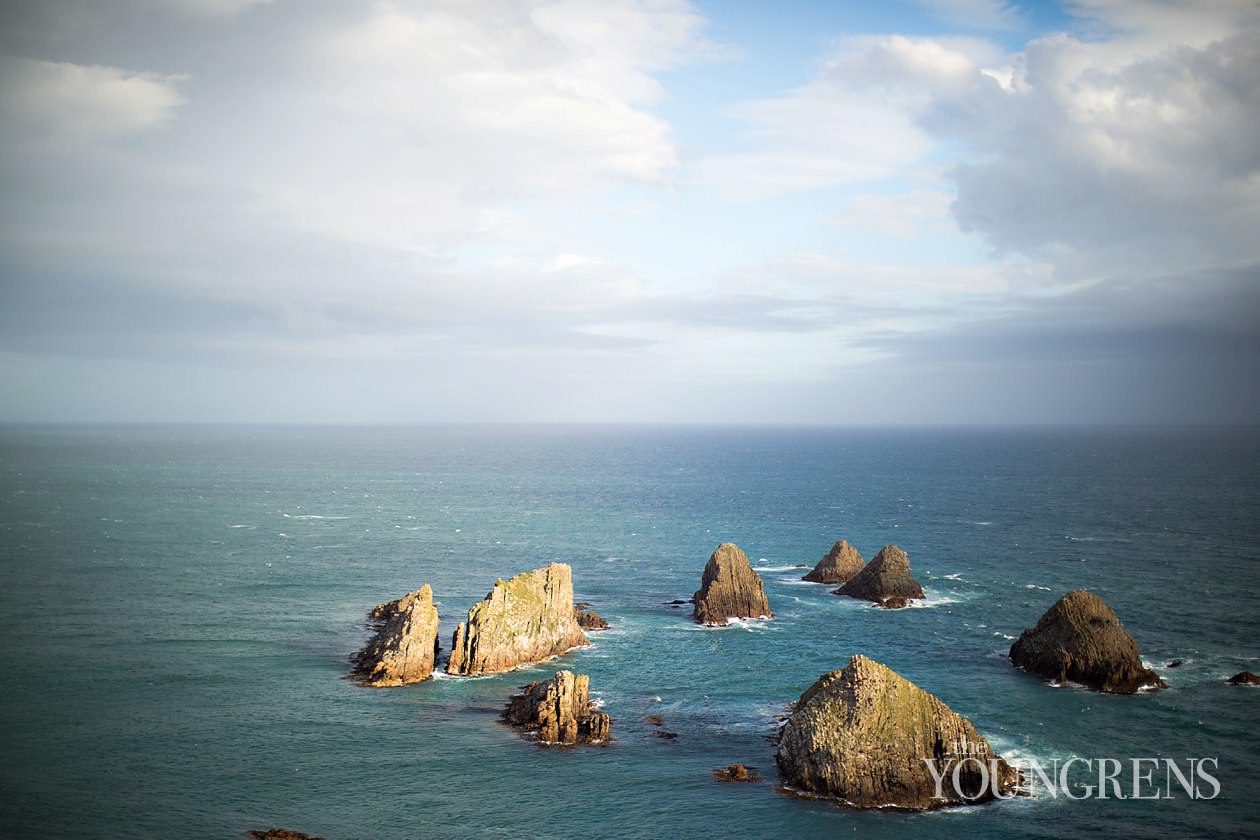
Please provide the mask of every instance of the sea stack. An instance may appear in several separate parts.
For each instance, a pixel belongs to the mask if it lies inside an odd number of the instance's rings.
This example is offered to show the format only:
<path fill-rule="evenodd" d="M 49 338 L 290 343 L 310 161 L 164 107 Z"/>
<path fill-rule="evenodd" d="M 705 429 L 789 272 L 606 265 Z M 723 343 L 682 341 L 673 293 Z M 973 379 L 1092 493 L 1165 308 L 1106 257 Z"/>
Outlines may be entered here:
<path fill-rule="evenodd" d="M 531 683 L 522 688 L 522 693 L 511 698 L 504 713 L 504 719 L 513 726 L 536 733 L 540 743 L 550 745 L 567 745 L 608 742 L 612 720 L 608 715 L 592 709 L 589 697 L 589 676 L 562 670 L 549 680 Z"/>
<path fill-rule="evenodd" d="M 895 545 L 888 545 L 883 548 L 864 568 L 833 594 L 868 600 L 889 608 L 905 607 L 910 600 L 926 598 L 920 585 L 912 576 L 907 553 Z"/>
<path fill-rule="evenodd" d="M 996 754 L 971 723 L 930 694 L 878 662 L 856 654 L 844 669 L 823 675 L 801 697 L 782 730 L 776 757 L 782 781 L 793 793 L 832 799 L 850 807 L 925 810 L 948 806 L 977 804 L 1011 794 L 1019 784 L 1019 773 Z M 932 770 L 944 779 L 938 790 Z"/>
<path fill-rule="evenodd" d="M 438 638 L 439 613 L 433 603 L 431 586 L 425 585 L 397 600 L 378 605 L 369 616 L 369 621 L 375 626 L 376 634 L 353 659 L 353 676 L 364 685 L 375 687 L 397 686 L 424 681 L 432 676 L 439 647 Z"/>
<path fill-rule="evenodd" d="M 772 614 L 765 594 L 762 580 L 752 568 L 744 551 L 732 543 L 723 543 L 713 552 L 704 569 L 700 589 L 695 593 L 693 617 L 697 623 L 716 626 L 727 624 L 729 618 L 771 618 Z"/>
<path fill-rule="evenodd" d="M 844 540 L 838 540 L 831 549 L 815 566 L 812 571 L 803 576 L 803 580 L 811 582 L 829 584 L 841 584 L 847 582 L 863 569 L 865 562 L 857 549 Z"/>
<path fill-rule="evenodd" d="M 1010 648 L 1009 656 L 1013 663 L 1027 671 L 1059 682 L 1072 681 L 1101 692 L 1129 694 L 1146 687 L 1164 688 L 1167 684 L 1156 674 L 1142 665 L 1137 644 L 1108 605 L 1098 596 L 1085 590 L 1076 590 L 1066 594 L 1047 611 L 1033 628 L 1025 630 Z"/>
<path fill-rule="evenodd" d="M 447 673 L 458 675 L 479 675 L 505 672 L 525 664 L 539 662 L 589 643 L 575 619 L 571 566 L 553 562 L 548 567 L 520 574 L 510 579 L 499 579 L 489 594 L 469 610 L 467 620 L 459 624 L 454 633 Z"/>

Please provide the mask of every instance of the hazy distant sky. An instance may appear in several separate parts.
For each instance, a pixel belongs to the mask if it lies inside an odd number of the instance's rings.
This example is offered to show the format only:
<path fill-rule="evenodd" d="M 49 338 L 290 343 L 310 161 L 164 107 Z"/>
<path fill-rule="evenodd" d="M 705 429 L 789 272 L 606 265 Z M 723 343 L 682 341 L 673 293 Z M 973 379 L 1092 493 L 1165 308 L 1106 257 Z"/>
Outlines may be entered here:
<path fill-rule="evenodd" d="M 0 420 L 304 421 L 309 422 L 549 421 L 788 423 L 1260 422 L 1260 3 L 1105 0 L 1042 4 L 981 0 L 742 2 L 662 0 L 398 0 L 33 0 L 0 4 Z"/>

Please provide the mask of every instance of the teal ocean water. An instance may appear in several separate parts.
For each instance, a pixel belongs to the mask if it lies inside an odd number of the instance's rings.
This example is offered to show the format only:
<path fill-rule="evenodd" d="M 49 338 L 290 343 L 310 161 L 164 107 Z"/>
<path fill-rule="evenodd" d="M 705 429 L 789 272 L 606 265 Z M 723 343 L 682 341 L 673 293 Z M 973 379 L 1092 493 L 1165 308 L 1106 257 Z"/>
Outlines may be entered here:
<path fill-rule="evenodd" d="M 1260 690 L 1224 685 L 1227 675 L 1260 667 L 1260 437 L 1253 431 L 1155 430 L 769 430 L 605 428 L 9 428 L 0 432 L 0 606 L 3 646 L 0 836 L 74 838 L 234 838 L 251 828 L 284 826 L 333 838 L 1084 837 L 1253 837 L 1260 814 Z M 1215 758 L 1220 791 L 1214 799 L 1067 799 L 1047 795 L 929 814 L 855 812 L 778 793 L 771 740 L 776 718 L 813 680 L 860 652 L 885 663 L 964 714 L 1008 757 L 1047 761 L 1077 757 Z M 533 669 L 482 679 L 441 678 L 405 688 L 366 690 L 343 678 L 372 606 L 429 582 L 437 593 L 445 654 L 455 623 L 495 580 L 556 560 L 573 565 L 576 591 L 614 625 L 588 648 Z M 1050 685 L 1014 669 L 1004 656 L 1011 640 L 1070 588 L 1093 589 L 1112 605 L 1170 688 L 1123 698 Z M 563 665 L 590 674 L 593 691 L 614 719 L 612 746 L 568 751 L 539 749 L 496 721 L 509 693 Z M 798 579 L 840 537 L 871 557 L 887 542 L 903 546 L 929 597 L 924 607 L 879 611 Z M 709 553 L 723 540 L 742 545 L 764 578 L 775 619 L 706 630 L 663 603 L 692 594 Z M 710 772 L 735 761 L 760 769 L 765 784 L 723 785 Z M 647 714 L 660 714 L 677 740 L 654 738 Z"/>

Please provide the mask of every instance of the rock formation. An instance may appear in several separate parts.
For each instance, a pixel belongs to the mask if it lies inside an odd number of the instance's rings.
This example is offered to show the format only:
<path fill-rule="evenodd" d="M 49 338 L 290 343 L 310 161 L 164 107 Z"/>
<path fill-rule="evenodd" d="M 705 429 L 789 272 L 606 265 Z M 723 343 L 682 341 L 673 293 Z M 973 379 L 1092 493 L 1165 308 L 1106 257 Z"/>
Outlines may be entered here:
<path fill-rule="evenodd" d="M 812 571 L 803 576 L 804 581 L 828 584 L 842 584 L 851 579 L 863 569 L 865 562 L 856 548 L 852 546 L 844 540 L 838 540 L 831 549 L 815 566 Z"/>
<path fill-rule="evenodd" d="M 590 630 L 595 631 L 608 629 L 610 625 L 594 610 L 575 608 L 575 619 L 578 625 L 584 630 Z"/>
<path fill-rule="evenodd" d="M 248 835 L 256 840 L 326 840 L 322 837 L 318 837 L 282 828 L 272 828 L 265 830 L 252 830 L 248 832 Z"/>
<path fill-rule="evenodd" d="M 1130 694 L 1144 687 L 1167 687 L 1159 676 L 1142 665 L 1137 644 L 1108 605 L 1096 595 L 1085 590 L 1076 590 L 1066 594 L 1047 611 L 1033 628 L 1026 629 L 1010 648 L 1009 656 L 1016 665 L 1032 673 L 1060 682 L 1069 680 L 1095 690 L 1112 693 Z"/>
<path fill-rule="evenodd" d="M 904 602 L 925 597 L 919 582 L 912 577 L 907 554 L 895 545 L 887 545 L 874 558 L 842 587 L 832 593 L 872 601 L 891 608 L 906 606 Z M 902 600 L 888 603 L 893 598 Z"/>
<path fill-rule="evenodd" d="M 729 618 L 771 618 L 772 613 L 765 595 L 762 580 L 752 568 L 744 551 L 732 543 L 722 543 L 711 555 L 703 572 L 700 590 L 695 593 L 693 618 L 697 623 L 709 625 L 725 625 Z"/>
<path fill-rule="evenodd" d="M 1248 671 L 1242 671 L 1229 678 L 1228 683 L 1236 685 L 1260 685 L 1260 676 Z"/>
<path fill-rule="evenodd" d="M 781 732 L 776 758 L 783 783 L 794 793 L 835 799 L 851 807 L 923 810 L 952 805 L 976 804 L 1011 793 L 1019 783 L 1019 773 L 998 756 L 969 721 L 948 708 L 943 702 L 881 664 L 857 654 L 843 670 L 825 674 L 803 694 Z M 930 764 L 943 779 L 939 791 Z M 957 788 L 952 776 L 958 771 Z"/>
<path fill-rule="evenodd" d="M 451 674 L 474 675 L 506 672 L 524 664 L 539 662 L 588 643 L 574 616 L 572 569 L 566 564 L 552 563 L 548 567 L 520 574 L 508 580 L 499 579 L 484 600 L 476 604 L 469 610 L 466 622 L 461 622 L 454 631 L 451 654 L 446 671 Z"/>
<path fill-rule="evenodd" d="M 592 709 L 589 697 L 589 677 L 562 670 L 549 680 L 531 683 L 523 688 L 522 693 L 511 697 L 503 718 L 514 726 L 537 733 L 538 740 L 545 744 L 570 745 L 584 743 L 603 743 L 609 739 L 611 720 L 608 715 Z"/>
<path fill-rule="evenodd" d="M 756 768 L 750 768 L 742 764 L 731 764 L 724 768 L 714 769 L 713 774 L 714 778 L 720 781 L 736 783 L 748 783 L 761 781 L 762 777 L 756 772 Z"/>
<path fill-rule="evenodd" d="M 439 647 L 438 638 L 439 613 L 433 603 L 431 586 L 425 585 L 397 600 L 378 605 L 369 616 L 369 621 L 375 626 L 376 634 L 353 658 L 353 676 L 362 684 L 375 687 L 397 686 L 426 680 L 432 676 Z"/>

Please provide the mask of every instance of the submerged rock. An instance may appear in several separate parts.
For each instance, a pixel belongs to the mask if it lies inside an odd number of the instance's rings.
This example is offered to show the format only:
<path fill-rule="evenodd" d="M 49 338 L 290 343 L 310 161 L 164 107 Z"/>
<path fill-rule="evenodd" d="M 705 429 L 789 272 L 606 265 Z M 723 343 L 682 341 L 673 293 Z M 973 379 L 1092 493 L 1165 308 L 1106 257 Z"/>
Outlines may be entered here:
<path fill-rule="evenodd" d="M 562 670 L 549 680 L 530 683 L 523 688 L 522 693 L 511 698 L 504 714 L 504 719 L 513 726 L 537 733 L 539 742 L 550 745 L 568 745 L 606 742 L 609 738 L 612 719 L 606 714 L 592 709 L 589 697 L 589 677 Z"/>
<path fill-rule="evenodd" d="M 273 828 L 265 830 L 249 830 L 248 835 L 256 840 L 325 840 L 325 838 L 310 835 L 282 828 Z"/>
<path fill-rule="evenodd" d="M 832 593 L 872 601 L 890 608 L 904 607 L 909 600 L 926 598 L 920 585 L 912 576 L 907 553 L 895 545 L 887 545 L 874 558 L 842 587 Z"/>
<path fill-rule="evenodd" d="M 575 619 L 571 568 L 567 564 L 553 563 L 547 567 L 498 581 L 487 597 L 469 610 L 466 622 L 461 622 L 454 632 L 447 674 L 476 675 L 506 672 L 524 664 L 539 662 L 589 643 Z"/>
<path fill-rule="evenodd" d="M 1026 629 L 1010 648 L 1009 657 L 1018 666 L 1029 672 L 1060 682 L 1071 681 L 1101 692 L 1130 694 L 1144 687 L 1166 688 L 1164 681 L 1153 671 L 1142 665 L 1137 644 L 1108 605 L 1098 596 L 1085 590 L 1076 590 L 1066 594 L 1047 611 L 1033 628 Z"/>
<path fill-rule="evenodd" d="M 713 777 L 720 781 L 736 783 L 748 783 L 761 781 L 762 777 L 756 772 L 756 768 L 750 768 L 742 764 L 731 764 L 724 768 L 714 769 Z"/>
<path fill-rule="evenodd" d="M 771 618 L 772 614 L 765 594 L 762 580 L 752 568 L 744 551 L 732 543 L 722 543 L 711 555 L 703 572 L 700 591 L 695 592 L 693 618 L 698 623 L 712 625 L 725 625 L 729 618 Z"/>
<path fill-rule="evenodd" d="M 794 793 L 834 799 L 851 807 L 924 810 L 947 806 L 976 804 L 1010 794 L 1019 784 L 1019 773 L 998 756 L 967 719 L 950 710 L 943 702 L 881 664 L 859 655 L 852 657 L 844 669 L 823 675 L 803 694 L 781 732 L 776 758 L 783 783 Z M 943 780 L 938 788 L 933 772 Z"/>
<path fill-rule="evenodd" d="M 353 675 L 361 684 L 374 687 L 398 686 L 422 681 L 432 677 L 439 648 L 438 636 L 439 614 L 433 603 L 431 586 L 427 584 L 395 601 L 378 605 L 368 617 L 376 629 L 376 635 L 353 657 Z"/>
<path fill-rule="evenodd" d="M 1236 674 L 1228 679 L 1228 683 L 1236 685 L 1260 685 L 1260 676 L 1248 671 L 1244 671 Z"/>
<path fill-rule="evenodd" d="M 829 551 L 802 580 L 827 584 L 841 584 L 851 579 L 863 569 L 865 562 L 858 550 L 844 540 L 838 540 Z"/>
<path fill-rule="evenodd" d="M 610 625 L 594 610 L 575 608 L 575 619 L 579 626 L 584 630 L 592 630 L 594 631 L 608 629 Z"/>

